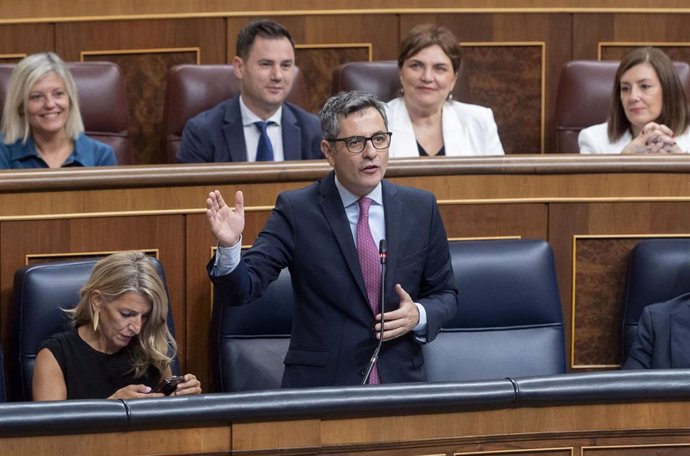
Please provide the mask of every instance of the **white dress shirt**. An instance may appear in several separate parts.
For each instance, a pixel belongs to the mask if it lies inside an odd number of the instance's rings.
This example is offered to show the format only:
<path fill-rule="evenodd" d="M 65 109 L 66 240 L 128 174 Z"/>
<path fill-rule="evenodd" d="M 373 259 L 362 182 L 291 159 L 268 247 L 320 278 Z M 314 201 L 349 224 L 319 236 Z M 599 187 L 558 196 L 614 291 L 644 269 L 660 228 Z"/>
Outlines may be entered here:
<path fill-rule="evenodd" d="M 243 124 L 244 136 L 248 162 L 256 162 L 257 149 L 260 135 L 259 130 L 254 122 L 264 121 L 250 110 L 243 101 L 242 96 L 240 96 L 240 110 Z M 282 116 L 282 106 L 269 118 L 265 120 L 270 123 L 267 127 L 267 132 L 273 149 L 274 161 L 284 161 L 283 143 L 281 122 Z"/>

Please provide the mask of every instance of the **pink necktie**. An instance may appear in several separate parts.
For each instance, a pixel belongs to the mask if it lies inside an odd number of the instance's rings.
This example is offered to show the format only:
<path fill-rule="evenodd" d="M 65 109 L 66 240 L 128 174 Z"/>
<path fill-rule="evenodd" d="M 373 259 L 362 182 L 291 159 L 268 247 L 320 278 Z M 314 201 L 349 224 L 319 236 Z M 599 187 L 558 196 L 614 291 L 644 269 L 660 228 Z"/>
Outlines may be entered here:
<path fill-rule="evenodd" d="M 379 313 L 381 274 L 379 254 L 369 226 L 369 210 L 372 200 L 366 197 L 362 197 L 358 201 L 360 212 L 357 227 L 357 251 L 370 305 L 374 316 Z M 369 380 L 369 384 L 379 384 L 380 380 L 378 372 L 378 367 L 376 364 L 371 373 Z"/>

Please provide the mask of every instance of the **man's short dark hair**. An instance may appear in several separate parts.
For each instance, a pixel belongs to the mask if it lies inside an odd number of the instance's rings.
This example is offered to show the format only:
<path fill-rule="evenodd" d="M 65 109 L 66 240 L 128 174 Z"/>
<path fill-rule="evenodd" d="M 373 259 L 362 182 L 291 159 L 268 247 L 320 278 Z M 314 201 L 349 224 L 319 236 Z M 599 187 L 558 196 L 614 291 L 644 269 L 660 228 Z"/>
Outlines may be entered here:
<path fill-rule="evenodd" d="M 238 33 L 236 45 L 236 55 L 245 60 L 248 56 L 252 46 L 257 36 L 270 39 L 278 39 L 285 38 L 289 40 L 294 51 L 295 46 L 294 41 L 290 33 L 284 26 L 277 22 L 265 19 L 258 19 L 252 21 Z"/>
<path fill-rule="evenodd" d="M 369 108 L 373 108 L 377 110 L 382 117 L 386 130 L 388 127 L 388 120 L 385 109 L 385 105 L 374 95 L 364 91 L 342 91 L 328 99 L 319 114 L 323 139 L 330 141 L 338 137 L 340 129 L 340 117 L 345 118 L 351 114 Z"/>

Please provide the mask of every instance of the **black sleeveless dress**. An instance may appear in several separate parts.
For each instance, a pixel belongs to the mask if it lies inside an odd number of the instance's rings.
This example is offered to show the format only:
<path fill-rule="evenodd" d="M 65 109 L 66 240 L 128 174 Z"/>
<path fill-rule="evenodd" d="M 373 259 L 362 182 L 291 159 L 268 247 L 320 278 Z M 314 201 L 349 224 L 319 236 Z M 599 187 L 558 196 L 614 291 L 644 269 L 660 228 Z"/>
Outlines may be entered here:
<path fill-rule="evenodd" d="M 153 388 L 157 385 L 160 378 L 160 372 L 152 365 L 142 377 L 134 378 L 134 373 L 131 367 L 132 363 L 129 349 L 125 348 L 114 354 L 106 354 L 93 349 L 78 334 L 76 328 L 65 332 L 56 334 L 44 340 L 39 349 L 48 348 L 56 359 L 63 373 L 67 389 L 67 399 L 105 399 L 121 388 L 133 384 L 144 384 Z"/>

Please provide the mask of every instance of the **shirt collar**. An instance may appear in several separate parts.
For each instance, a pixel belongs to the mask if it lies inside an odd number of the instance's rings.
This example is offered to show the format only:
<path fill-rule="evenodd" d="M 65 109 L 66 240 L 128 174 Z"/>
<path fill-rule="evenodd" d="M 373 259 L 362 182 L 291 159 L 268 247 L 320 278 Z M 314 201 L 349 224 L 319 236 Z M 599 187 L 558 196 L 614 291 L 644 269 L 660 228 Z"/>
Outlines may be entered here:
<path fill-rule="evenodd" d="M 240 108 L 243 126 L 248 126 L 252 125 L 256 122 L 265 121 L 259 117 L 254 113 L 250 110 L 244 102 L 241 94 L 239 100 L 240 104 Z M 283 107 L 281 103 L 281 105 L 278 109 L 271 117 L 265 120 L 275 123 L 277 125 L 281 125 L 282 111 Z"/>
<path fill-rule="evenodd" d="M 351 192 L 340 183 L 336 174 L 335 179 L 335 184 L 345 208 L 357 202 L 360 198 L 360 197 Z M 382 185 L 380 181 L 378 184 L 369 194 L 365 196 L 371 199 L 374 203 L 379 205 L 383 205 L 382 194 Z"/>

